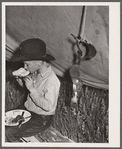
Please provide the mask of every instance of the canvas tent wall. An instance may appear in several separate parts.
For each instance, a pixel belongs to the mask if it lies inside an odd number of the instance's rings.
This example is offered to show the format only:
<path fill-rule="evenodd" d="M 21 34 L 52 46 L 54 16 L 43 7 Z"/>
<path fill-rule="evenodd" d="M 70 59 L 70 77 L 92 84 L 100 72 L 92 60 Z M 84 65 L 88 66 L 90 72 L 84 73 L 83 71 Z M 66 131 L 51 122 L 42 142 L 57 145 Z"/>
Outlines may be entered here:
<path fill-rule="evenodd" d="M 73 65 L 74 51 L 77 51 L 77 49 L 75 41 L 70 34 L 78 35 L 78 33 L 82 11 L 83 6 L 43 6 L 39 5 L 35 6 L 26 6 L 28 5 L 23 6 L 17 5 L 19 6 L 7 6 L 6 9 L 6 59 L 9 61 L 12 55 L 11 51 L 15 51 L 21 42 L 29 38 L 39 38 L 43 39 L 46 43 L 48 52 L 53 55 L 57 59 L 52 64 L 57 74 L 61 76 Z M 85 37 L 96 47 L 97 53 L 95 57 L 88 61 L 84 61 L 80 63 L 79 67 L 80 73 L 80 78 L 84 83 L 94 87 L 108 89 L 109 83 L 108 71 L 109 69 L 108 61 L 109 61 L 109 6 L 88 6 L 87 9 L 86 19 L 85 26 Z"/>

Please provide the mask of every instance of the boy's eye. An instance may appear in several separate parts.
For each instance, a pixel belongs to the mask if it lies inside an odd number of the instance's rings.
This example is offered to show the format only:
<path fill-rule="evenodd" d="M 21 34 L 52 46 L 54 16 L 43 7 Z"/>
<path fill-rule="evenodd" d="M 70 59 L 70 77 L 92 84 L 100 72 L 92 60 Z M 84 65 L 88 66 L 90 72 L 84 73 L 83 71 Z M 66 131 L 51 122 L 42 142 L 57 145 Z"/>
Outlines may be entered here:
<path fill-rule="evenodd" d="M 26 68 L 27 66 L 28 68 L 28 64 L 24 64 Z"/>

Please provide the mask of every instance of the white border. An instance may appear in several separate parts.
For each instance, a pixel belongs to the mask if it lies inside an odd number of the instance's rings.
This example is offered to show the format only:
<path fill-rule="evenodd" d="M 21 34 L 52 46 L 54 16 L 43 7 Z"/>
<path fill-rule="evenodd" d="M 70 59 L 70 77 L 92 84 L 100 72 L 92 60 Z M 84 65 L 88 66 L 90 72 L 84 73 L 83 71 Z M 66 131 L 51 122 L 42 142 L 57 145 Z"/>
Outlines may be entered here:
<path fill-rule="evenodd" d="M 6 69 L 5 62 L 5 54 L 6 56 L 5 52 L 5 48 L 6 50 L 5 45 L 6 41 L 5 38 L 6 40 L 5 35 L 6 35 L 5 32 L 6 34 L 5 27 L 5 21 L 6 23 L 5 18 L 6 18 L 5 13 L 5 7 L 2 7 L 2 98 L 3 100 L 4 98 L 4 102 L 2 99 L 2 132 L 1 134 L 5 134 L 5 126 L 4 128 L 5 124 L 4 118 L 5 104 L 5 79 L 6 81 L 5 76 L 5 71 L 6 73 L 5 67 Z M 2 139 L 2 143 L 4 139 L 5 141 L 5 135 L 2 135 L 1 137 Z"/>
<path fill-rule="evenodd" d="M 90 6 L 99 6 L 100 5 L 104 6 L 113 5 L 118 3 L 120 2 L 2 2 L 5 7 L 5 5 L 10 6 L 19 6 L 17 5 L 22 6 L 26 6 L 24 5 L 33 6 L 31 5 L 36 6 L 81 6 L 85 5 Z"/>
<path fill-rule="evenodd" d="M 18 143 L 5 143 L 4 140 L 4 135 L 2 135 L 2 146 L 10 147 L 14 146 L 15 147 L 62 147 L 120 147 L 120 2 L 70 2 L 2 2 L 2 82 L 2 110 L 2 130 L 3 130 L 2 134 L 4 134 L 4 124 L 3 117 L 4 119 L 5 97 L 5 47 L 6 38 L 5 23 L 5 6 L 19 5 L 23 6 L 25 5 L 32 6 L 78 6 L 82 5 L 93 6 L 109 6 L 109 34 L 109 82 L 109 108 L 109 143 L 58 143 L 22 143 L 24 144 Z"/>

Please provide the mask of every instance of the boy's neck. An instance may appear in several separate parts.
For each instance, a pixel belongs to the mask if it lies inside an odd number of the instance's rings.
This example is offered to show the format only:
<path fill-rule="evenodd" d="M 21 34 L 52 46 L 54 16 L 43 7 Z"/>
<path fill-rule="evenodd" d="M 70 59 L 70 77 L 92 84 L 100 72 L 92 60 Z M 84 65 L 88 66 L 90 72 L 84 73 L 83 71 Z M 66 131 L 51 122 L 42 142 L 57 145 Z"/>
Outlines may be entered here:
<path fill-rule="evenodd" d="M 41 66 L 37 71 L 38 74 L 44 73 L 50 65 L 49 63 L 44 62 Z"/>

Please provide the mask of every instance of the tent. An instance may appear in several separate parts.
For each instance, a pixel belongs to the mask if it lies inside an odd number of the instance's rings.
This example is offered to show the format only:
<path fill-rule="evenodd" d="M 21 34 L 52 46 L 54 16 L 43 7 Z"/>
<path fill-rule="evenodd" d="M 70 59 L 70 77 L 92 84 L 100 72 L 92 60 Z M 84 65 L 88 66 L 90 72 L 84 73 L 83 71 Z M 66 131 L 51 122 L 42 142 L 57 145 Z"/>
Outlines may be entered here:
<path fill-rule="evenodd" d="M 66 71 L 70 69 L 74 65 L 73 61 L 74 55 L 77 51 L 76 41 L 74 39 L 71 35 L 72 34 L 77 36 L 78 34 L 81 18 L 83 6 L 79 5 L 75 6 L 71 5 L 70 6 L 66 5 L 66 6 L 62 5 L 52 6 L 43 5 L 20 5 L 6 6 L 6 60 L 8 61 L 12 58 L 13 53 L 18 47 L 21 42 L 27 39 L 32 38 L 39 38 L 44 40 L 47 46 L 48 53 L 52 54 L 56 59 L 52 64 L 52 66 L 57 75 L 62 76 L 64 75 Z M 109 83 L 108 71 L 109 67 L 108 61 L 109 61 L 109 6 L 87 6 L 84 33 L 85 38 L 92 42 L 97 52 L 95 56 L 91 59 L 86 61 L 86 60 L 80 62 L 78 67 L 80 74 L 80 78 L 83 82 L 83 83 L 96 88 L 108 89 Z"/>

